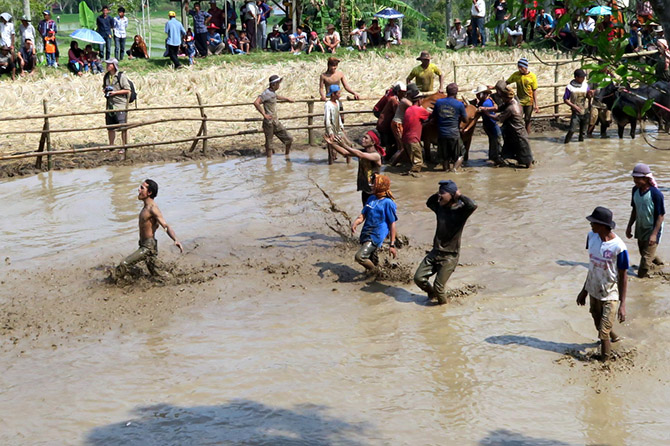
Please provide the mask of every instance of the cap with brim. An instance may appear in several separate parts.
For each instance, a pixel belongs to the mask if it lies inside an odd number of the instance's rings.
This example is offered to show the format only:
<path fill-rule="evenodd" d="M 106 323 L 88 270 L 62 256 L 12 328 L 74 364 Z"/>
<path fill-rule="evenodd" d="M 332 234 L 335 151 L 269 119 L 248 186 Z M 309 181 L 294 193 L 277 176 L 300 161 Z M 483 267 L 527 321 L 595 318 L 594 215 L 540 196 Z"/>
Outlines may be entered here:
<path fill-rule="evenodd" d="M 608 209 L 604 207 L 599 206 L 594 209 L 591 215 L 587 216 L 586 218 L 589 222 L 603 225 L 613 229 L 615 228 L 615 223 L 613 220 L 612 212 Z"/>
<path fill-rule="evenodd" d="M 269 79 L 269 84 L 272 84 L 280 82 L 282 79 L 283 78 L 277 75 L 271 75 Z"/>
<path fill-rule="evenodd" d="M 471 22 L 471 20 L 467 20 L 465 23 L 466 28 L 468 26 L 470 26 Z"/>
<path fill-rule="evenodd" d="M 277 31 L 279 30 L 279 26 L 278 25 L 274 25 L 272 29 L 274 30 L 272 31 Z"/>
<path fill-rule="evenodd" d="M 168 14 L 169 17 L 176 17 L 176 12 L 172 11 L 169 11 Z"/>
<path fill-rule="evenodd" d="M 219 27 L 213 24 L 209 24 L 207 27 L 207 29 L 215 29 L 213 30 L 221 29 Z"/>
<path fill-rule="evenodd" d="M 491 91 L 488 87 L 484 85 L 481 85 L 472 91 L 475 95 L 482 93 L 486 93 L 490 95 Z"/>
<path fill-rule="evenodd" d="M 116 58 L 113 58 L 103 61 L 107 64 L 113 64 L 117 70 L 117 72 L 119 67 L 118 65 L 118 61 Z"/>
<path fill-rule="evenodd" d="M 632 174 L 633 177 L 646 177 L 646 176 L 651 174 L 651 170 L 648 165 L 647 165 L 643 163 L 638 163 L 634 168 Z"/>
<path fill-rule="evenodd" d="M 50 15 L 50 12 L 46 10 L 41 13 L 44 15 Z"/>
<path fill-rule="evenodd" d="M 339 86 L 340 85 L 331 85 L 328 90 L 327 95 L 327 96 L 331 96 L 332 94 L 337 92 L 341 90 Z"/>

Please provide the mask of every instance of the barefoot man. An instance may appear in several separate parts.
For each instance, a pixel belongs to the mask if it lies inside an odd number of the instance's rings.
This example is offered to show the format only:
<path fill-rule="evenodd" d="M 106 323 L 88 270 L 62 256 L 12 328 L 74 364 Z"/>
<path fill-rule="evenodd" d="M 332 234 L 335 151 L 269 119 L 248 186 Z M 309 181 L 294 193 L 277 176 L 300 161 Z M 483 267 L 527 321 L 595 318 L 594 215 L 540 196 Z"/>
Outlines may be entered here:
<path fill-rule="evenodd" d="M 360 98 L 358 94 L 351 89 L 347 82 L 343 72 L 337 70 L 340 60 L 331 56 L 327 62 L 327 71 L 320 75 L 319 84 L 319 90 L 321 101 L 327 101 L 326 93 L 332 85 L 342 86 L 346 91 L 353 95 L 356 100 Z"/>
<path fill-rule="evenodd" d="M 127 257 L 117 266 L 116 271 L 117 277 L 123 277 L 131 266 L 139 262 L 144 261 L 151 274 L 155 276 L 161 276 L 156 268 L 157 252 L 157 241 L 154 236 L 159 225 L 165 229 L 168 235 L 183 254 L 183 248 L 172 228 L 166 222 L 154 200 L 158 192 L 158 186 L 156 182 L 150 179 L 146 179 L 139 187 L 138 192 L 138 199 L 143 201 L 144 205 L 139 215 L 139 248 L 133 253 Z"/>
<path fill-rule="evenodd" d="M 276 106 L 277 100 L 287 101 L 293 104 L 294 100 L 275 94 L 279 88 L 282 78 L 277 75 L 272 75 L 269 79 L 269 88 L 265 90 L 262 94 L 258 96 L 254 103 L 255 107 L 263 117 L 263 131 L 265 135 L 265 148 L 267 158 L 271 157 L 274 152 L 271 147 L 271 143 L 273 136 L 277 136 L 285 146 L 285 157 L 289 156 L 293 138 L 288 133 L 283 125 L 278 119 L 276 111 Z"/>

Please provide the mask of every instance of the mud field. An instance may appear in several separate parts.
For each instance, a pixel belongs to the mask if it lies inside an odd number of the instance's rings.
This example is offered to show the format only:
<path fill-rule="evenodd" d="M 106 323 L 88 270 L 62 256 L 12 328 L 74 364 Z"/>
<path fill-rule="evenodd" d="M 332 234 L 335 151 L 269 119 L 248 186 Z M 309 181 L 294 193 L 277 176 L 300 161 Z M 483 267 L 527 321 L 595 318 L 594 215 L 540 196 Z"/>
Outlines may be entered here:
<path fill-rule="evenodd" d="M 1 180 L 0 266 L 0 445 L 389 445 L 636 445 L 665 444 L 670 426 L 669 371 L 670 284 L 667 271 L 641 281 L 631 269 L 626 322 L 616 330 L 624 339 L 615 345 L 616 359 L 605 366 L 593 358 L 599 347 L 588 310 L 575 304 L 589 262 L 583 243 L 590 226 L 584 218 L 598 204 L 612 208 L 620 237 L 628 220 L 632 166 L 641 160 L 651 165 L 666 196 L 670 162 L 640 141 L 591 139 L 582 144 L 561 145 L 562 132 L 533 133 L 533 150 L 538 163 L 531 171 L 489 167 L 485 161 L 488 144 L 481 135 L 474 138 L 470 166 L 462 173 L 425 172 L 417 179 L 389 169 L 399 214 L 398 231 L 409 239 L 394 261 L 383 252 L 384 275 L 367 278 L 353 259 L 356 247 L 342 230 L 360 210 L 360 196 L 355 190 L 356 163 L 327 165 L 324 149 L 298 149 L 287 162 L 281 154 L 268 161 L 251 153 L 208 159 L 171 159 L 150 164 L 138 159 L 124 164 L 55 171 Z M 460 263 L 449 283 L 452 299 L 444 306 L 433 305 L 409 279 L 433 240 L 434 218 L 424 202 L 442 179 L 451 178 L 480 205 L 464 230 Z M 169 276 L 153 281 L 143 269 L 120 282 L 108 281 L 108 269 L 136 248 L 137 184 L 151 177 L 161 185 L 156 201 L 184 244 L 182 256 L 162 231 L 158 232 L 159 256 Z M 635 242 L 626 239 L 633 265 L 640 261 Z M 658 253 L 670 261 L 666 240 Z"/>

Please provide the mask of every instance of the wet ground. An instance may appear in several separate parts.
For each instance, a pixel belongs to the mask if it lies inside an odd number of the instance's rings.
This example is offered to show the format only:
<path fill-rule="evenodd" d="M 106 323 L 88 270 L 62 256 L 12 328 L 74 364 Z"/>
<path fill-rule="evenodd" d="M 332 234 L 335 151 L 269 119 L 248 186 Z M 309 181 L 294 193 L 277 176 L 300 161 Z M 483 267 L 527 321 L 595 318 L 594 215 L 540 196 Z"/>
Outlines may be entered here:
<path fill-rule="evenodd" d="M 298 444 L 648 445 L 665 443 L 670 425 L 667 328 L 670 324 L 669 282 L 661 276 L 640 281 L 631 269 L 627 320 L 617 331 L 626 338 L 615 346 L 620 357 L 607 367 L 590 359 L 598 344 L 588 310 L 573 303 L 586 275 L 586 216 L 598 204 L 612 208 L 622 237 L 629 214 L 632 166 L 641 160 L 652 165 L 663 192 L 670 170 L 665 154 L 644 146 L 640 140 L 594 140 L 565 146 L 559 133 L 532 135 L 537 166 L 529 171 L 490 167 L 484 162 L 486 141 L 476 138 L 470 167 L 463 173 L 428 172 L 417 178 L 390 174 L 399 212 L 398 230 L 410 238 L 410 246 L 399 251 L 400 266 L 417 265 L 432 239 L 435 218 L 424 204 L 440 179 L 451 178 L 480 205 L 464 231 L 460 264 L 449 283 L 456 297 L 448 306 L 432 306 L 412 283 L 367 280 L 353 261 L 354 250 L 333 229 L 345 224 L 314 182 L 352 217 L 360 210 L 360 196 L 355 191 L 356 164 L 327 166 L 324 151 L 296 152 L 290 160 L 245 158 L 51 172 L 0 182 L 0 252 L 2 256 L 0 308 L 0 443 L 9 445 Z M 137 186 L 145 178 L 154 178 L 160 186 L 157 202 L 187 248 L 181 257 L 163 232 L 159 236 L 160 255 L 175 274 L 174 281 L 116 285 L 107 284 L 105 270 L 136 248 Z M 627 240 L 634 265 L 640 260 L 634 241 Z M 658 250 L 668 260 L 670 256 L 666 241 Z"/>

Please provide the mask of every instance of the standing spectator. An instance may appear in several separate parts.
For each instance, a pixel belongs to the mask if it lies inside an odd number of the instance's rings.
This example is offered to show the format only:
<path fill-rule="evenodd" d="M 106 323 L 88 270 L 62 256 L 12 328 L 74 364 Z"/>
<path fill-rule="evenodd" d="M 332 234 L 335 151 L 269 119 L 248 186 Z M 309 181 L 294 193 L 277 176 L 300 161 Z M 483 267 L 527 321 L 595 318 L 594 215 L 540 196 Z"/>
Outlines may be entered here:
<path fill-rule="evenodd" d="M 632 209 L 626 232 L 626 236 L 631 239 L 634 235 L 637 240 L 641 258 L 638 270 L 638 277 L 642 278 L 647 276 L 649 271 L 656 265 L 663 265 L 662 260 L 656 256 L 656 251 L 662 235 L 665 210 L 663 194 L 658 188 L 652 173 L 648 165 L 640 163 L 635 166 L 632 175 L 635 185 L 632 190 L 631 205 Z M 631 231 L 635 224 L 635 233 Z"/>
<path fill-rule="evenodd" d="M 447 86 L 447 98 L 437 100 L 434 107 L 431 118 L 437 123 L 438 131 L 438 151 L 443 163 L 443 167 L 445 171 L 456 171 L 461 167 L 464 157 L 464 146 L 461 138 L 459 126 L 461 122 L 465 122 L 467 118 L 464 104 L 456 99 L 458 91 L 458 84 L 452 83 Z"/>
<path fill-rule="evenodd" d="M 656 42 L 658 53 L 658 61 L 655 68 L 655 75 L 657 80 L 661 81 L 670 82 L 670 51 L 668 47 L 667 39 L 659 38 Z"/>
<path fill-rule="evenodd" d="M 502 123 L 502 130 L 504 142 L 501 156 L 504 160 L 508 158 L 515 159 L 522 167 L 529 168 L 532 166 L 533 160 L 531 149 L 524 121 L 523 110 L 519 103 L 515 98 L 514 91 L 508 86 L 503 94 L 503 104 L 499 109 L 499 113 L 496 117 L 487 112 L 491 118 Z"/>
<path fill-rule="evenodd" d="M 473 31 L 470 46 L 474 47 L 478 46 L 481 40 L 481 46 L 484 47 L 486 42 L 485 29 L 484 25 L 486 12 L 485 0 L 472 0 L 471 15 L 471 20 Z"/>
<path fill-rule="evenodd" d="M 263 0 L 257 0 L 256 4 L 258 11 L 258 15 L 257 19 L 258 27 L 256 42 L 259 48 L 264 49 L 266 48 L 267 21 L 272 13 L 272 8 Z"/>
<path fill-rule="evenodd" d="M 645 24 L 650 21 L 651 21 L 654 13 L 653 9 L 650 2 L 642 0 L 638 0 L 636 10 L 638 23 Z"/>
<path fill-rule="evenodd" d="M 207 26 L 208 32 L 208 56 L 213 54 L 218 55 L 222 54 L 225 49 L 225 45 L 222 40 L 221 35 L 217 31 L 217 25 L 211 24 Z"/>
<path fill-rule="evenodd" d="M 534 37 L 535 22 L 537 11 L 538 4 L 537 0 L 523 0 L 524 7 L 523 11 L 524 33 L 524 40 L 528 42 L 532 41 Z"/>
<path fill-rule="evenodd" d="M 127 112 L 129 97 L 131 93 L 131 88 L 129 80 L 126 74 L 118 71 L 118 60 L 113 58 L 105 61 L 106 65 L 106 73 L 103 79 L 103 90 L 105 94 L 106 102 L 106 110 L 114 110 L 105 114 L 106 125 L 109 126 L 127 123 Z M 122 127 L 113 127 L 108 129 L 108 133 L 109 145 L 114 145 L 116 132 L 117 130 L 121 131 L 122 142 L 124 146 L 127 145 L 127 129 Z"/>
<path fill-rule="evenodd" d="M 272 137 L 276 135 L 285 146 L 285 157 L 289 156 L 293 139 L 288 133 L 278 118 L 276 107 L 277 100 L 286 101 L 291 103 L 295 102 L 289 98 L 277 95 L 276 92 L 279 89 L 282 78 L 277 75 L 272 75 L 269 79 L 269 86 L 262 94 L 258 96 L 254 103 L 255 107 L 263 117 L 263 130 L 265 137 L 265 145 L 266 155 L 269 159 L 274 152 L 271 147 Z"/>
<path fill-rule="evenodd" d="M 226 3 L 227 14 L 224 10 L 224 14 L 226 14 L 228 24 L 227 26 L 226 33 L 228 33 L 232 30 L 236 30 L 237 26 L 237 20 L 238 16 L 234 8 L 228 0 Z"/>
<path fill-rule="evenodd" d="M 216 0 L 209 0 L 210 8 L 208 11 L 211 17 L 209 24 L 213 24 L 220 30 L 225 30 L 225 14 L 223 10 L 217 7 Z"/>
<path fill-rule="evenodd" d="M 7 12 L 0 14 L 0 46 L 5 46 L 9 48 L 12 53 L 14 53 L 15 47 L 15 30 L 11 15 Z"/>
<path fill-rule="evenodd" d="M 300 26 L 298 26 L 295 33 L 291 34 L 290 38 L 291 44 L 291 52 L 296 55 L 300 54 L 302 50 L 306 47 L 307 43 L 307 36 Z"/>
<path fill-rule="evenodd" d="M 490 97 L 491 90 L 483 85 L 472 91 L 476 95 L 478 111 L 482 116 L 483 127 L 488 139 L 489 144 L 488 159 L 496 165 L 502 165 L 501 152 L 503 142 L 501 130 L 494 118 L 497 107 Z"/>
<path fill-rule="evenodd" d="M 32 40 L 28 38 L 25 41 L 19 52 L 18 51 L 19 66 L 21 70 L 21 75 L 32 74 L 37 62 L 35 50 Z"/>
<path fill-rule="evenodd" d="M 508 6 L 506 0 L 495 0 L 494 6 L 496 26 L 495 25 L 494 33 L 497 46 L 500 46 L 504 39 L 505 25 L 505 21 L 509 19 L 508 12 Z"/>
<path fill-rule="evenodd" d="M 536 17 L 535 27 L 537 31 L 539 36 L 544 36 L 549 34 L 553 31 L 554 25 L 554 20 L 550 14 L 546 12 L 544 8 L 542 8 L 539 13 Z"/>
<path fill-rule="evenodd" d="M 386 48 L 390 49 L 391 44 L 394 42 L 398 45 L 402 45 L 402 35 L 400 27 L 395 19 L 390 19 L 384 29 L 384 37 Z"/>
<path fill-rule="evenodd" d="M 413 69 L 410 72 L 406 79 L 406 84 L 409 84 L 414 78 L 418 88 L 422 92 L 432 92 L 433 90 L 434 76 L 437 75 L 439 80 L 439 85 L 438 92 L 443 94 L 444 90 L 443 82 L 444 82 L 442 71 L 437 66 L 431 63 L 431 57 L 428 51 L 422 51 L 417 59 L 421 64 Z"/>
<path fill-rule="evenodd" d="M 326 52 L 330 53 L 335 54 L 337 49 L 340 45 L 341 40 L 339 32 L 335 31 L 335 27 L 332 23 L 327 26 L 327 31 L 324 37 L 323 41 L 326 48 Z"/>
<path fill-rule="evenodd" d="M 2 46 L 0 49 L 0 76 L 4 74 L 9 74 L 12 80 L 15 80 L 16 71 L 15 66 L 14 59 L 10 50 L 8 46 Z"/>
<path fill-rule="evenodd" d="M 465 47 L 468 43 L 468 37 L 466 29 L 462 25 L 461 20 L 457 18 L 454 20 L 454 24 L 450 31 L 449 37 L 447 43 L 447 48 L 449 49 L 458 50 Z"/>
<path fill-rule="evenodd" d="M 101 35 L 105 42 L 104 44 L 99 45 L 99 50 L 101 55 L 105 54 L 105 59 L 110 59 L 111 53 L 111 45 L 114 25 L 114 19 L 109 14 L 110 11 L 108 6 L 104 5 L 102 8 L 102 14 L 98 16 L 96 22 L 97 28 L 97 32 Z"/>
<path fill-rule="evenodd" d="M 379 46 L 381 43 L 381 34 L 382 30 L 380 26 L 377 18 L 374 18 L 371 23 L 367 30 L 370 42 L 370 46 L 375 47 Z"/>
<path fill-rule="evenodd" d="M 25 15 L 21 19 L 21 24 L 19 27 L 19 31 L 21 39 L 21 46 L 24 47 L 26 39 L 30 39 L 32 44 L 33 52 L 35 52 L 35 45 L 37 41 L 36 39 L 37 35 L 34 27 L 31 23 L 31 18 Z"/>
<path fill-rule="evenodd" d="M 580 142 L 584 140 L 584 136 L 589 122 L 590 115 L 588 112 L 587 100 L 591 96 L 588 84 L 585 80 L 587 75 L 583 69 L 577 69 L 574 73 L 574 78 L 567 86 L 563 98 L 565 104 L 569 106 L 572 112 L 569 130 L 565 137 L 564 142 L 566 144 L 570 142 L 575 131 L 578 131 L 578 139 Z"/>
<path fill-rule="evenodd" d="M 47 46 L 47 37 L 49 36 L 49 32 L 52 31 L 53 33 L 53 38 L 51 41 L 51 45 L 53 45 L 53 59 L 54 65 L 47 65 L 57 67 L 58 50 L 57 44 L 55 36 L 57 32 L 57 23 L 53 20 L 51 18 L 50 12 L 45 10 L 43 13 L 43 19 L 38 24 L 38 31 L 40 35 L 43 40 L 43 44 L 47 55 L 47 62 L 49 62 L 49 54 L 46 50 Z"/>
<path fill-rule="evenodd" d="M 58 67 L 57 60 L 57 53 L 56 38 L 54 30 L 49 30 L 47 35 L 44 39 L 45 45 L 45 51 L 47 66 L 56 68 Z"/>
<path fill-rule="evenodd" d="M 173 64 L 175 69 L 182 67 L 178 59 L 178 54 L 179 48 L 182 42 L 182 38 L 187 34 L 181 22 L 176 19 L 176 14 L 173 10 L 168 12 L 169 19 L 166 24 L 164 30 L 167 35 L 166 44 L 167 53 Z"/>
<path fill-rule="evenodd" d="M 590 222 L 592 231 L 587 235 L 587 243 L 586 247 L 589 253 L 589 269 L 585 283 L 576 300 L 579 306 L 585 306 L 587 293 L 590 298 L 590 311 L 597 330 L 601 345 L 600 361 L 607 361 L 611 355 L 611 343 L 621 340 L 612 330 L 617 314 L 620 323 L 624 322 L 626 316 L 627 272 L 629 265 L 629 257 L 625 243 L 613 231 L 615 224 L 612 218 L 612 213 L 609 209 L 598 206 L 586 219 Z M 621 302 L 617 312 L 617 301 Z"/>
<path fill-rule="evenodd" d="M 259 11 L 256 5 L 254 0 L 245 0 L 245 4 L 242 8 L 243 20 L 244 28 L 246 31 L 249 42 L 250 50 L 255 49 L 257 44 L 256 40 L 257 30 Z"/>
<path fill-rule="evenodd" d="M 67 66 L 70 72 L 79 76 L 83 75 L 85 65 L 85 61 L 83 57 L 83 51 L 78 47 L 78 43 L 75 41 L 71 41 L 70 48 L 68 52 L 68 64 Z"/>
<path fill-rule="evenodd" d="M 516 83 L 516 89 L 520 104 L 523 108 L 524 119 L 527 133 L 531 132 L 531 120 L 533 111 L 539 112 L 537 97 L 537 91 L 538 85 L 536 75 L 529 70 L 529 64 L 527 58 L 521 58 L 518 62 L 518 71 L 511 75 L 507 80 L 507 84 Z"/>
<path fill-rule="evenodd" d="M 442 305 L 447 302 L 446 283 L 457 266 L 460 252 L 461 238 L 464 226 L 468 218 L 477 208 L 477 204 L 466 196 L 462 195 L 456 184 L 450 180 L 439 181 L 439 191 L 428 198 L 426 206 L 436 214 L 437 222 L 432 249 L 421 262 L 414 275 L 414 282 L 421 289 L 427 293 L 429 299 L 436 299 L 438 304 Z M 430 285 L 429 278 L 435 274 L 435 281 Z"/>
<path fill-rule="evenodd" d="M 405 113 L 403 121 L 403 128 L 402 141 L 406 152 L 409 156 L 411 164 L 411 168 L 407 173 L 411 175 L 419 174 L 424 166 L 423 159 L 423 149 L 421 144 L 422 138 L 422 129 L 423 123 L 429 119 L 430 113 L 420 105 L 420 98 L 414 97 L 412 101 L 412 106 L 408 107 Z"/>
<path fill-rule="evenodd" d="M 140 35 L 135 35 L 133 43 L 130 48 L 127 52 L 129 59 L 140 58 L 148 59 L 149 56 L 146 45 L 144 41 Z"/>
<path fill-rule="evenodd" d="M 342 119 L 340 114 L 341 106 L 340 99 L 341 90 L 339 85 L 329 85 L 327 96 L 328 95 L 329 100 L 325 102 L 324 111 L 324 117 L 325 133 L 326 137 L 331 138 L 335 137 L 335 141 L 343 137 L 348 144 L 349 142 L 344 133 L 344 128 Z M 328 154 L 328 163 L 331 165 L 336 158 L 335 153 L 335 149 L 329 144 L 327 144 Z M 350 161 L 350 157 L 346 156 L 347 165 Z"/>
<path fill-rule="evenodd" d="M 642 39 L 639 22 L 635 21 L 630 24 L 630 32 L 628 42 L 626 49 L 626 53 L 638 52 L 642 50 Z"/>
<path fill-rule="evenodd" d="M 202 11 L 200 2 L 194 2 L 194 9 L 189 9 L 189 0 L 184 1 L 184 9 L 188 14 L 192 16 L 194 24 L 193 31 L 194 29 L 195 45 L 200 57 L 207 57 L 207 26 L 212 16 L 207 11 Z"/>
<path fill-rule="evenodd" d="M 325 50 L 323 46 L 320 41 L 320 40 L 316 31 L 312 31 L 310 34 L 308 43 L 308 47 L 306 53 L 309 54 L 316 48 L 318 48 L 324 54 Z"/>
<path fill-rule="evenodd" d="M 366 50 L 368 34 L 367 36 L 367 30 L 365 26 L 365 20 L 359 20 L 356 24 L 356 28 L 350 32 L 350 36 L 352 36 L 354 46 L 360 51 Z"/>
<path fill-rule="evenodd" d="M 113 29 L 115 45 L 115 59 L 122 60 L 125 53 L 125 44 L 127 35 L 126 30 L 128 26 L 128 19 L 125 15 L 125 7 L 119 7 L 117 11 L 118 12 L 118 16 L 114 18 L 114 27 Z"/>

